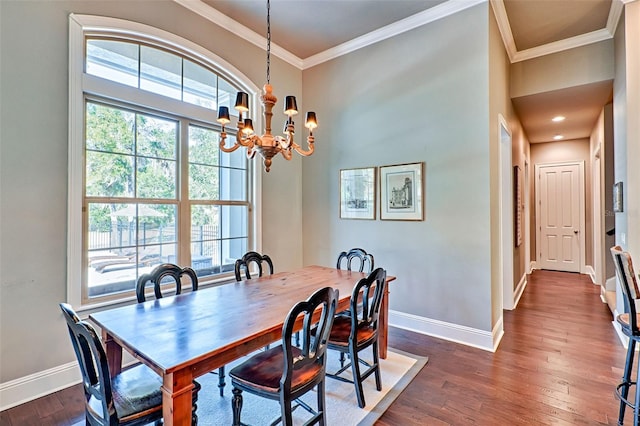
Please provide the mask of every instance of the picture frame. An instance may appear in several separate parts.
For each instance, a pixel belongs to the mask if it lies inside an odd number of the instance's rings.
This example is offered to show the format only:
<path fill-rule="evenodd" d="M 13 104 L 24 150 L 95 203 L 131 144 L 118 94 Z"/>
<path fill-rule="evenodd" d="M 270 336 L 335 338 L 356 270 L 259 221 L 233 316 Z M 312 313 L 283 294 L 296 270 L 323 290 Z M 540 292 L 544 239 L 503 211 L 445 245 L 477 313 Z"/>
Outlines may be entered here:
<path fill-rule="evenodd" d="M 623 212 L 623 181 L 618 181 L 613 186 L 613 211 L 617 213 L 618 212 Z"/>
<path fill-rule="evenodd" d="M 523 178 L 521 168 L 517 165 L 513 166 L 514 172 L 514 221 L 515 225 L 514 229 L 515 233 L 515 246 L 518 247 L 522 244 L 522 235 L 523 203 L 523 198 L 522 194 L 523 184 L 522 182 Z"/>
<path fill-rule="evenodd" d="M 424 199 L 423 195 L 424 187 L 424 162 L 383 166 L 379 167 L 380 173 L 380 220 L 420 221 L 424 220 Z"/>
<path fill-rule="evenodd" d="M 375 220 L 376 212 L 376 167 L 367 167 L 363 168 L 341 169 L 339 189 L 340 195 L 340 219 L 352 219 Z"/>

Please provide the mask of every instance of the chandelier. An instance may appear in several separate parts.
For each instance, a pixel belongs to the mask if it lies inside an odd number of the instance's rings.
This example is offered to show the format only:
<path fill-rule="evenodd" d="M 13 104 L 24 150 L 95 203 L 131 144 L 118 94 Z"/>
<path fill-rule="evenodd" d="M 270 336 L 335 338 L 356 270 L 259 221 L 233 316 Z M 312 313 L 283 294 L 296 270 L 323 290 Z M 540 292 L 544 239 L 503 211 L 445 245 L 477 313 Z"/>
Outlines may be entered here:
<path fill-rule="evenodd" d="M 275 136 L 271 134 L 272 109 L 277 102 L 277 98 L 273 93 L 273 89 L 270 83 L 270 55 L 271 39 L 270 16 L 270 0 L 267 0 L 267 34 L 266 83 L 263 87 L 263 92 L 260 97 L 263 108 L 263 112 L 265 127 L 265 133 L 261 136 L 254 134 L 252 120 L 247 117 L 243 118 L 243 113 L 248 114 L 249 109 L 247 92 L 237 92 L 235 108 L 238 112 L 237 134 L 235 145 L 226 148 L 226 138 L 225 125 L 229 123 L 230 119 L 228 107 L 224 106 L 219 107 L 217 120 L 222 126 L 220 148 L 223 152 L 230 153 L 242 146 L 247 148 L 246 156 L 252 160 L 257 152 L 263 158 L 265 171 L 269 173 L 273 157 L 280 153 L 287 161 L 292 159 L 292 150 L 303 156 L 311 156 L 314 151 L 314 140 L 313 131 L 317 126 L 317 122 L 315 112 L 309 111 L 306 116 L 305 127 L 309 129 L 309 136 L 307 137 L 308 149 L 304 150 L 301 146 L 295 143 L 294 138 L 295 131 L 294 122 L 292 117 L 298 113 L 295 96 L 285 96 L 284 113 L 288 116 L 284 129 L 284 136 Z"/>

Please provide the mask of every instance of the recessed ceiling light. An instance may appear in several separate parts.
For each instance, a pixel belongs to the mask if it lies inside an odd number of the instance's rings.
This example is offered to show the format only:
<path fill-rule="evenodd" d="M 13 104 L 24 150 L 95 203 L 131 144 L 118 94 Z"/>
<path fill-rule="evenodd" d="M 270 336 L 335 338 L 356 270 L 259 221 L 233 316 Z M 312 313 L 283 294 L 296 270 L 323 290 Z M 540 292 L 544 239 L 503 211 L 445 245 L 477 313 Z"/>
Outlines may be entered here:
<path fill-rule="evenodd" d="M 552 121 L 555 122 L 560 122 L 564 121 L 566 117 L 559 115 L 560 116 L 556 116 L 552 118 Z"/>
<path fill-rule="evenodd" d="M 555 140 L 560 140 L 564 138 L 563 135 L 558 135 L 560 134 L 556 135 L 552 138 Z"/>

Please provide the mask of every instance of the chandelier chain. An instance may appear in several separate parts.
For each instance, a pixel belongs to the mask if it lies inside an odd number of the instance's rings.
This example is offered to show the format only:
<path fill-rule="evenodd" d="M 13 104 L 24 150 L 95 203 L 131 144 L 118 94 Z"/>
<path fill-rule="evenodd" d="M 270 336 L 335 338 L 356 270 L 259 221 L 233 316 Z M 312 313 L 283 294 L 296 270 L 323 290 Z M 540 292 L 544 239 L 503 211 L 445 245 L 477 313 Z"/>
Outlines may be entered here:
<path fill-rule="evenodd" d="M 270 0 L 267 0 L 267 61 L 266 59 L 267 67 L 266 80 L 268 85 L 270 82 L 270 55 L 271 39 L 270 16 Z"/>

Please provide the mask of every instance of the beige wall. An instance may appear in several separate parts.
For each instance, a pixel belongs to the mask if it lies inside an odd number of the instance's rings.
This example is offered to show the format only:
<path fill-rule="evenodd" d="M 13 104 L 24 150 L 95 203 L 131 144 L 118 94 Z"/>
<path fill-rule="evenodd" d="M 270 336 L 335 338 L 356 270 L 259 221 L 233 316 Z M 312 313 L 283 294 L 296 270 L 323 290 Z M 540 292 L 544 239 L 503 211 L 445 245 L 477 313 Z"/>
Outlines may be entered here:
<path fill-rule="evenodd" d="M 351 247 L 363 247 L 375 255 L 376 264 L 399 278 L 391 286 L 391 309 L 402 314 L 489 331 L 492 327 L 491 260 L 490 126 L 497 126 L 496 120 L 489 120 L 488 7 L 485 3 L 304 71 L 303 88 L 306 103 L 313 104 L 324 124 L 318 132 L 316 154 L 303 167 L 304 264 L 334 265 L 338 252 Z M 420 222 L 345 220 L 339 218 L 338 178 L 340 169 L 408 163 L 425 161 L 425 220 Z"/>
<path fill-rule="evenodd" d="M 208 49 L 233 65 L 261 87 L 265 78 L 265 56 L 263 50 L 210 23 L 172 1 L 153 1 L 153 13 L 149 13 L 150 2 L 114 1 L 0 1 L 1 63 L 0 199 L 0 383 L 56 367 L 75 360 L 66 330 L 57 304 L 66 300 L 67 147 L 68 63 L 68 13 L 99 15 L 126 19 L 150 25 L 186 38 Z M 269 177 L 263 179 L 263 249 L 273 257 L 277 270 L 291 269 L 302 265 L 301 159 L 289 163 L 277 158 Z M 272 56 L 271 70 L 272 84 L 281 98 L 286 94 L 302 95 L 302 72 Z M 274 120 L 274 128 L 282 128 L 284 117 Z"/>
<path fill-rule="evenodd" d="M 602 81 L 611 80 L 614 76 L 614 43 L 611 39 L 596 43 L 512 64 L 511 69 L 511 80 L 510 93 L 513 98 L 540 93 Z"/>

